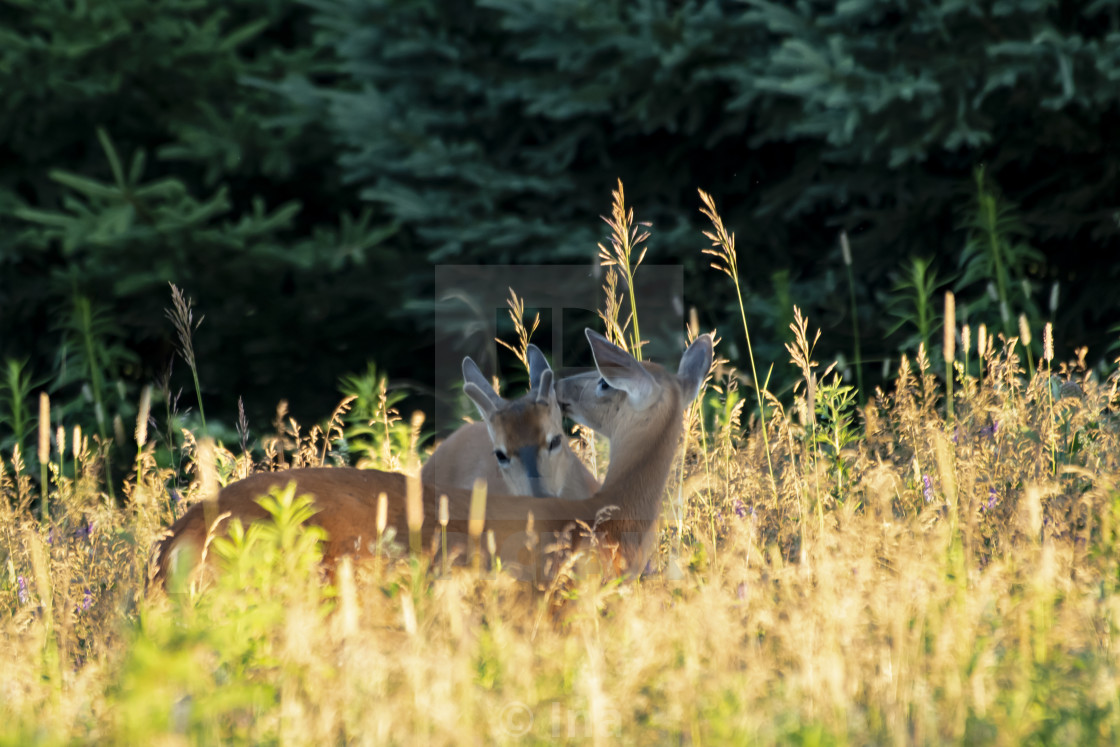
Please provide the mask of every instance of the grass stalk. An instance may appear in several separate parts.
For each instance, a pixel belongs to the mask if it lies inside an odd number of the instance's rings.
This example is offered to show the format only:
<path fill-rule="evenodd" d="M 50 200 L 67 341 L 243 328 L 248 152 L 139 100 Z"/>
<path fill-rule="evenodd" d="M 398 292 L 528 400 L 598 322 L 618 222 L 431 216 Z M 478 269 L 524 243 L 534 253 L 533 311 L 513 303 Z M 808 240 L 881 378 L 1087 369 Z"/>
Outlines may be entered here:
<path fill-rule="evenodd" d="M 1028 375 L 1030 379 L 1034 379 L 1034 366 L 1033 355 L 1031 347 L 1032 341 L 1032 336 L 1029 322 L 1025 314 L 1020 314 L 1018 321 L 1020 339 L 1026 355 L 1028 367 Z"/>
<path fill-rule="evenodd" d="M 619 179 L 617 189 L 612 192 L 612 213 L 610 219 L 602 215 L 602 219 L 611 228 L 610 249 L 599 243 L 599 259 L 603 267 L 618 267 L 626 284 L 630 308 L 629 325 L 622 323 L 621 328 L 630 327 L 630 337 L 629 351 L 638 361 L 642 360 L 642 341 L 639 324 L 634 281 L 636 270 L 643 260 L 648 247 L 642 246 L 650 235 L 646 229 L 649 223 L 635 222 L 633 209 L 626 209 L 623 184 Z"/>
<path fill-rule="evenodd" d="M 854 282 L 851 251 L 848 237 L 846 231 L 840 233 L 840 243 L 847 276 L 854 345 L 854 362 L 860 403 L 863 404 L 866 400 L 862 368 L 861 348 L 858 310 Z"/>
<path fill-rule="evenodd" d="M 711 263 L 712 268 L 725 273 L 732 279 L 735 289 L 751 367 L 752 378 L 756 391 L 764 447 L 771 484 L 776 499 L 777 497 L 777 486 L 768 434 L 767 417 L 762 394 L 762 386 L 759 379 L 745 311 L 738 268 L 734 234 L 728 234 L 717 211 L 713 198 L 702 190 L 697 190 L 704 205 L 700 210 L 713 223 L 714 233 L 705 231 L 704 235 L 712 242 L 712 248 L 704 249 L 703 253 L 716 257 L 716 261 Z"/>
<path fill-rule="evenodd" d="M 1051 374 L 1051 365 L 1053 357 L 1053 328 L 1051 322 L 1046 322 L 1043 331 L 1043 361 L 1046 366 L 1046 376 L 1044 382 L 1046 390 L 1050 432 L 1048 438 L 1051 453 L 1052 475 L 1057 476 L 1056 453 L 1056 422 L 1054 416 L 1053 392 Z"/>
<path fill-rule="evenodd" d="M 50 397 L 45 391 L 40 393 L 39 403 L 38 446 L 38 458 L 40 466 L 41 506 L 41 522 L 43 526 L 49 525 L 50 521 L 48 494 L 47 466 L 50 458 Z"/>
<path fill-rule="evenodd" d="M 179 338 L 179 352 L 187 364 L 191 371 L 202 428 L 203 434 L 208 433 L 201 394 L 201 389 L 197 369 L 197 363 L 193 346 L 193 333 L 202 323 L 204 316 L 199 319 L 197 323 L 193 320 L 192 300 L 184 296 L 181 290 L 173 284 L 169 284 L 171 289 L 172 297 L 172 308 L 165 310 L 165 314 L 175 327 Z"/>
<path fill-rule="evenodd" d="M 954 382 L 953 365 L 955 361 L 956 340 L 955 335 L 955 298 L 952 291 L 947 291 L 945 295 L 944 307 L 943 342 L 943 353 L 946 369 L 946 405 L 948 418 L 952 419 L 954 415 Z"/>

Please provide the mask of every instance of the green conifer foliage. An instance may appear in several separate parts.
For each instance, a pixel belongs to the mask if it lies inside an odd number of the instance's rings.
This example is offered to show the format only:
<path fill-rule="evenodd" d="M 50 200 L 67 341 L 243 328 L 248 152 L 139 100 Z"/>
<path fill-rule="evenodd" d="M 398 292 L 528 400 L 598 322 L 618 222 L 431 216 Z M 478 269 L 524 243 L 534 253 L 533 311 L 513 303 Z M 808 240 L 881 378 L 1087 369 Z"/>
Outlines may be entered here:
<path fill-rule="evenodd" d="M 615 178 L 622 177 L 632 204 L 655 223 L 649 261 L 685 262 L 692 296 L 715 321 L 726 318 L 700 263 L 695 191 L 700 186 L 718 198 L 729 226 L 738 232 L 751 308 L 775 318 L 789 310 L 768 309 L 774 272 L 793 271 L 788 291 L 811 315 L 850 331 L 837 238 L 841 229 L 849 230 L 864 334 L 882 341 L 889 319 L 876 312 L 908 257 L 937 257 L 947 270 L 958 266 L 974 208 L 973 171 L 983 165 L 990 184 L 1005 195 L 1047 261 L 1016 269 L 1041 294 L 1055 277 L 1084 290 L 1061 310 L 1059 325 L 1073 338 L 1099 344 L 1100 295 L 1117 280 L 1115 263 L 1101 273 L 1096 254 L 1116 236 L 1120 109 L 1120 2 L 1033 1 L 899 3 L 895 0 L 797 1 L 652 0 L 634 3 L 569 0 L 487 0 L 479 2 L 312 0 L 324 37 L 342 60 L 350 92 L 324 88 L 347 177 L 406 226 L 433 262 L 588 262 L 603 228 L 597 222 Z"/>
<path fill-rule="evenodd" d="M 392 287 L 373 292 L 372 278 L 396 271 L 397 255 L 383 242 L 395 229 L 356 205 L 339 179 L 333 147 L 314 107 L 303 107 L 272 88 L 290 75 L 319 81 L 333 70 L 330 56 L 313 49 L 309 9 L 281 0 L 255 0 L 232 4 L 207 0 L 106 0 L 82 4 L 59 0 L 14 0 L 0 5 L 0 150 L 0 262 L 0 359 L 28 360 L 35 375 L 49 375 L 48 387 L 64 400 L 80 401 L 72 364 L 74 342 L 60 325 L 77 299 L 87 299 L 115 332 L 111 344 L 127 347 L 126 363 L 104 373 L 121 381 L 122 399 L 134 401 L 136 384 L 154 380 L 171 359 L 173 333 L 164 317 L 171 281 L 191 295 L 208 321 L 196 338 L 202 387 L 214 402 L 215 419 L 230 424 L 235 419 L 237 397 L 245 394 L 257 422 L 266 421 L 279 398 L 290 397 L 294 410 L 311 416 L 330 408 L 339 371 L 359 368 L 370 354 L 358 342 L 390 326 L 385 317 L 400 299 Z M 338 325 L 338 335 L 321 336 L 323 325 Z M 190 382 L 186 370 L 176 370 L 176 382 Z"/>

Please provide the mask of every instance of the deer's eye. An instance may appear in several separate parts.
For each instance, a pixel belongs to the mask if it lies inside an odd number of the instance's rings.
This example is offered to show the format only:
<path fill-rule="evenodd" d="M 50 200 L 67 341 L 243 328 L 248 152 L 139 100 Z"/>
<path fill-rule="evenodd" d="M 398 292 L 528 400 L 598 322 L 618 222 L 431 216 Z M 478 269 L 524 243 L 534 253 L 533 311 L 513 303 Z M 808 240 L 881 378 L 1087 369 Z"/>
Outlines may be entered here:
<path fill-rule="evenodd" d="M 500 466 L 508 466 L 510 462 L 509 456 L 502 449 L 498 449 L 493 452 Z"/>
<path fill-rule="evenodd" d="M 548 448 L 551 451 L 555 451 L 560 448 L 562 441 L 562 436 L 559 434 L 557 434 L 549 441 Z"/>
<path fill-rule="evenodd" d="M 597 385 L 597 392 L 601 394 L 613 388 L 608 384 L 604 378 L 600 378 Z"/>

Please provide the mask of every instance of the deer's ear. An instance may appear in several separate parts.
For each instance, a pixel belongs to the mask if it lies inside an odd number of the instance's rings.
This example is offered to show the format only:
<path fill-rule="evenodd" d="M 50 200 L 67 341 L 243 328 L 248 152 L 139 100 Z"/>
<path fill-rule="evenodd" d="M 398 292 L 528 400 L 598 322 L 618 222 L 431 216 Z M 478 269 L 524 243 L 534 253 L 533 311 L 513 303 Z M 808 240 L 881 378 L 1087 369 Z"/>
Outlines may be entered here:
<path fill-rule="evenodd" d="M 492 399 L 481 389 L 473 383 L 466 383 L 463 388 L 464 392 L 474 403 L 481 417 L 488 423 L 498 408 Z"/>
<path fill-rule="evenodd" d="M 506 402 L 493 389 L 490 383 L 470 357 L 464 357 L 462 364 L 462 368 L 464 383 L 464 391 L 475 404 L 483 418 L 488 420 L 499 407 L 503 406 Z"/>
<path fill-rule="evenodd" d="M 546 372 L 551 372 L 550 366 L 542 351 L 534 344 L 527 345 L 527 355 L 529 367 L 530 390 L 537 390 L 541 382 L 542 375 Z"/>
<path fill-rule="evenodd" d="M 713 342 L 710 334 L 704 334 L 697 338 L 684 353 L 680 362 L 677 375 L 682 391 L 683 399 L 682 406 L 687 406 L 697 395 L 710 369 L 713 358 Z"/>
<path fill-rule="evenodd" d="M 550 369 L 543 372 L 537 386 L 532 390 L 535 394 L 535 400 L 540 403 L 556 403 L 553 371 Z"/>
<path fill-rule="evenodd" d="M 627 392 L 634 409 L 642 410 L 651 403 L 657 390 L 656 382 L 651 374 L 627 352 L 609 341 L 601 335 L 587 327 L 585 334 L 591 346 L 597 369 L 601 377 L 612 387 Z"/>

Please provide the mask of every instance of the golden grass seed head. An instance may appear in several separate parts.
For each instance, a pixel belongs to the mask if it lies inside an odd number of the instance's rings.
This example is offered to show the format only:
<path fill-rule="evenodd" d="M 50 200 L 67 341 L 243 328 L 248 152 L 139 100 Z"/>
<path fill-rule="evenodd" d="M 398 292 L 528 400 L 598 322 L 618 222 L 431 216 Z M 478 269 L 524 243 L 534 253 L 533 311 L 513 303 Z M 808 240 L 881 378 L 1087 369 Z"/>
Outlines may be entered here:
<path fill-rule="evenodd" d="M 952 291 L 947 291 L 945 295 L 944 306 L 944 333 L 943 348 L 944 358 L 947 363 L 952 363 L 955 359 L 955 320 L 956 316 L 955 311 L 955 298 Z"/>
<path fill-rule="evenodd" d="M 441 494 L 439 498 L 438 520 L 441 527 L 446 528 L 449 521 L 449 513 L 448 496 L 445 494 Z"/>
<path fill-rule="evenodd" d="M 125 431 L 123 423 L 123 419 L 119 413 L 113 417 L 113 427 L 114 439 L 119 446 L 124 446 L 126 439 Z"/>
<path fill-rule="evenodd" d="M 1030 346 L 1032 341 L 1031 330 L 1027 318 L 1025 314 L 1020 314 L 1018 320 L 1018 325 L 1021 341 L 1024 346 Z"/>
<path fill-rule="evenodd" d="M 962 350 L 967 356 L 970 352 L 971 348 L 971 330 L 970 325 L 966 324 L 962 326 L 961 336 Z"/>
<path fill-rule="evenodd" d="M 481 535 L 484 528 L 487 493 L 487 485 L 484 479 L 479 478 L 475 480 L 472 488 L 468 527 L 468 532 L 471 539 L 476 541 Z"/>
<path fill-rule="evenodd" d="M 849 267 L 852 265 L 852 260 L 849 240 L 846 231 L 842 231 L 840 235 L 840 242 L 843 260 L 845 265 Z"/>
<path fill-rule="evenodd" d="M 423 523 L 422 486 L 418 475 L 407 475 L 406 480 L 406 520 L 410 532 L 419 532 Z"/>
<path fill-rule="evenodd" d="M 379 539 L 383 535 L 387 525 L 387 492 L 380 492 L 378 496 L 377 508 L 376 525 Z"/>
<path fill-rule="evenodd" d="M 50 401 L 49 396 L 45 391 L 40 393 L 39 406 L 39 427 L 38 458 L 41 465 L 45 465 L 49 462 L 50 452 Z"/>
<path fill-rule="evenodd" d="M 149 384 L 144 386 L 142 390 L 139 404 L 135 430 L 135 437 L 138 447 L 142 448 L 146 443 L 151 401 L 151 385 Z"/>
<path fill-rule="evenodd" d="M 1054 356 L 1053 347 L 1053 336 L 1052 323 L 1048 322 L 1044 325 L 1043 336 L 1043 359 L 1048 362 L 1052 361 Z"/>
<path fill-rule="evenodd" d="M 984 358 L 986 354 L 988 341 L 987 334 L 986 324 L 982 323 L 978 326 L 977 347 L 977 354 L 979 358 Z"/>
<path fill-rule="evenodd" d="M 199 477 L 201 486 L 201 492 L 203 499 L 210 499 L 216 496 L 219 490 L 219 482 L 216 461 L 216 445 L 211 437 L 200 438 L 197 444 L 196 457 L 196 473 Z"/>

